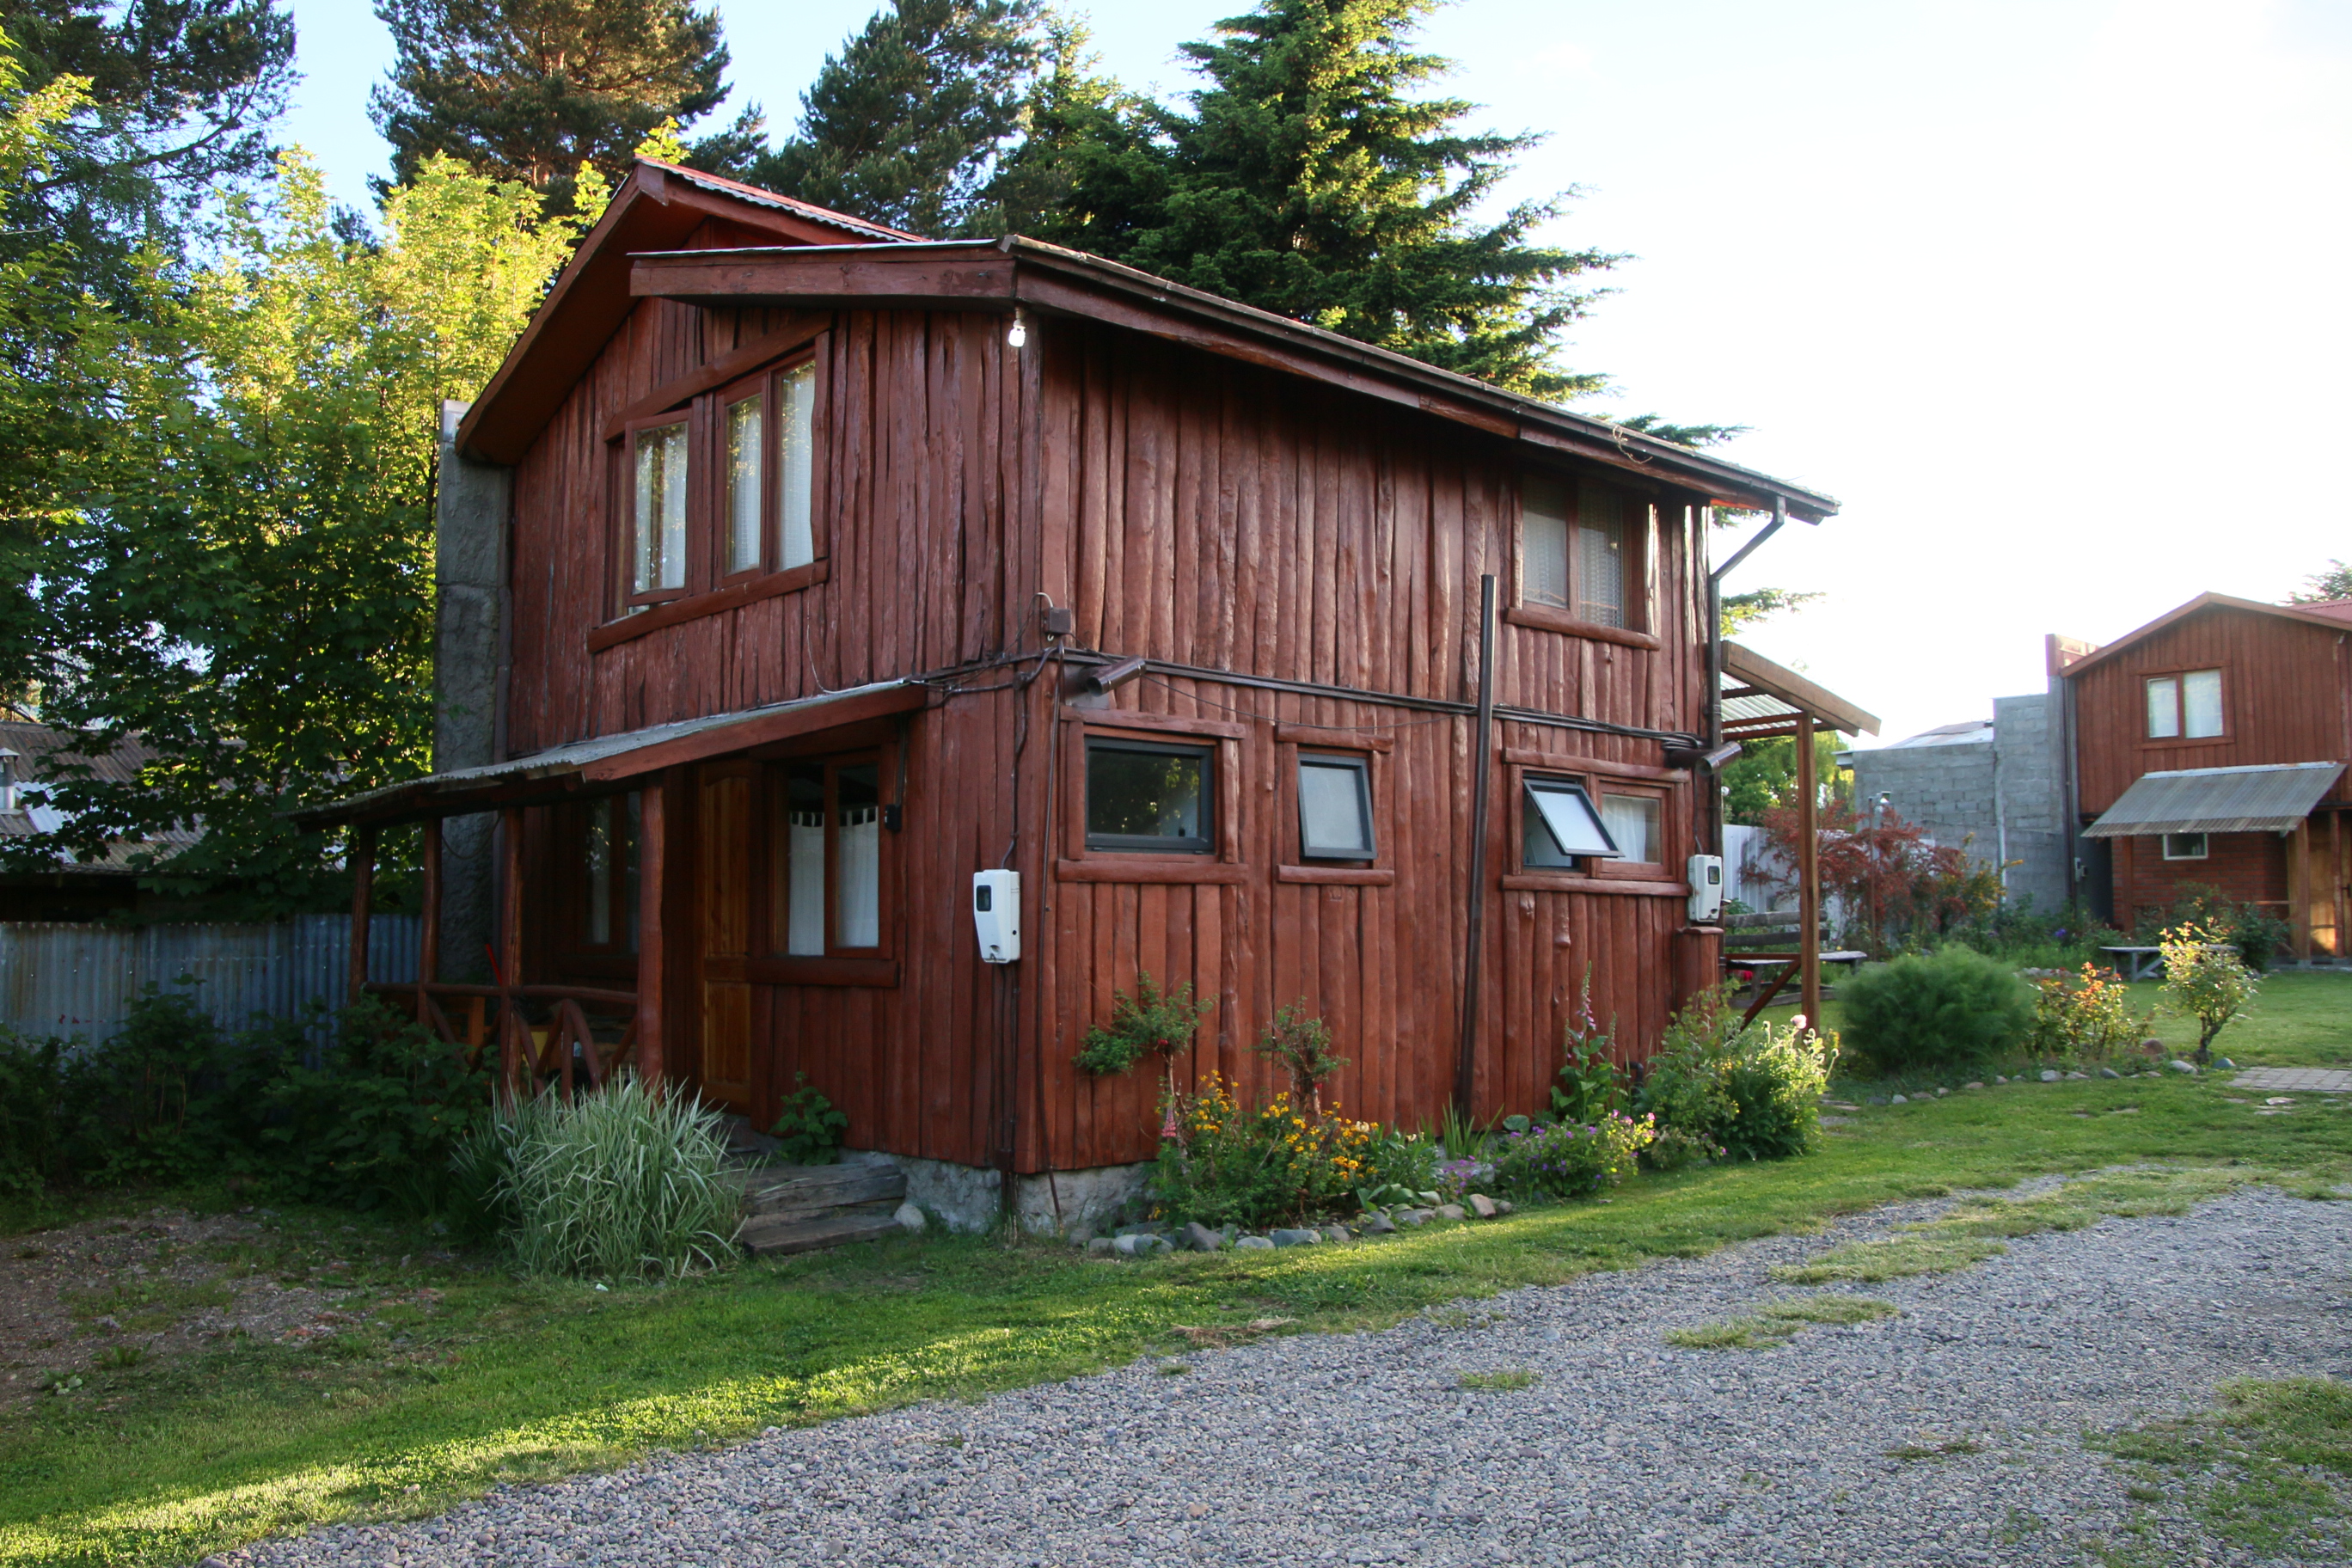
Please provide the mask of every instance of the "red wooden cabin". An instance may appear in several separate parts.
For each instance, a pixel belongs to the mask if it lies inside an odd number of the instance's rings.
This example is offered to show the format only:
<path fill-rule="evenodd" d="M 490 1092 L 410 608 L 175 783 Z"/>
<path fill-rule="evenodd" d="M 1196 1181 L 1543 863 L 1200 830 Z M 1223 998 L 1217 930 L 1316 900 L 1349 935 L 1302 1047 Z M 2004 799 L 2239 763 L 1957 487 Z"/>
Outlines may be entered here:
<path fill-rule="evenodd" d="M 2344 766 L 2352 754 L 2352 602 L 2278 605 L 2206 594 L 2102 648 L 2053 638 L 2053 671 L 2064 677 L 2074 741 L 2075 804 L 2087 837 L 2111 845 L 2108 881 L 2115 923 L 2128 931 L 2141 911 L 2167 910 L 2190 884 L 2210 887 L 2290 921 L 2295 958 L 2345 957 L 2352 842 L 2344 816 L 2352 804 Z"/>
<path fill-rule="evenodd" d="M 1583 981 L 1626 1056 L 1653 1049 L 1675 1005 L 1716 975 L 1716 932 L 1687 916 L 1686 858 L 1715 845 L 1706 509 L 1720 502 L 1819 521 L 1833 501 L 1705 456 L 1097 259 L 1024 240 L 920 242 L 707 176 L 641 163 L 451 441 L 444 469 L 444 697 L 476 680 L 471 719 L 452 700 L 439 773 L 320 815 L 362 827 L 499 810 L 500 973 L 471 989 L 430 977 L 417 1002 L 464 1030 L 463 1006 L 507 1012 L 511 1057 L 600 1068 L 627 1018 L 635 1060 L 764 1124 L 802 1075 L 848 1112 L 851 1142 L 947 1180 L 1127 1167 L 1156 1152 L 1156 1074 L 1092 1081 L 1072 1064 L 1082 1037 L 1142 971 L 1215 1001 L 1180 1076 L 1274 1087 L 1252 1046 L 1276 1007 L 1303 999 L 1349 1060 L 1331 1096 L 1360 1116 L 1431 1124 L 1459 1092 L 1480 1117 L 1542 1106 Z M 974 872 L 1019 873 L 1022 957 L 982 963 L 971 910 Z M 466 838 L 454 820 L 427 857 L 442 909 Z M 1022 1186 L 1024 1206 L 1075 1202 L 1067 1177 Z"/>

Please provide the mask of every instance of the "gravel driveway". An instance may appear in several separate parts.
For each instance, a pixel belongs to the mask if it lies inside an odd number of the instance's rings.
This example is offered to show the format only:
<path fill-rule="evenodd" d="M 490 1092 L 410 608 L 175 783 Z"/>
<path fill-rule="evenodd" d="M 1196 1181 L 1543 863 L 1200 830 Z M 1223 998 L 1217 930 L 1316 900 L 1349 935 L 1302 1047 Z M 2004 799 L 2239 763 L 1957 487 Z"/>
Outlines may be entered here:
<path fill-rule="evenodd" d="M 1818 1238 L 1783 1238 L 1429 1313 L 1386 1332 L 1265 1340 L 962 1405 L 932 1405 L 769 1436 L 730 1450 L 664 1456 L 618 1473 L 504 1491 L 436 1520 L 264 1543 L 226 1560 L 277 1565 L 494 1563 L 955 1564 L 1360 1563 L 2074 1563 L 2139 1507 L 2079 1435 L 2205 1405 L 2223 1378 L 2352 1373 L 2352 1205 L 2242 1192 L 2180 1217 L 2107 1221 L 2085 1231 L 2029 1237 L 1976 1269 L 1863 1289 L 1902 1308 L 1899 1318 L 1811 1331 L 1781 1350 L 1670 1350 L 1661 1331 L 1732 1316 L 1767 1294 L 1766 1268 L 1947 1206 L 1885 1209 Z M 2160 1502 L 2148 1562 L 2238 1562 Z M 1530 1373 L 1532 1386 L 1465 1390 L 1463 1374 Z"/>

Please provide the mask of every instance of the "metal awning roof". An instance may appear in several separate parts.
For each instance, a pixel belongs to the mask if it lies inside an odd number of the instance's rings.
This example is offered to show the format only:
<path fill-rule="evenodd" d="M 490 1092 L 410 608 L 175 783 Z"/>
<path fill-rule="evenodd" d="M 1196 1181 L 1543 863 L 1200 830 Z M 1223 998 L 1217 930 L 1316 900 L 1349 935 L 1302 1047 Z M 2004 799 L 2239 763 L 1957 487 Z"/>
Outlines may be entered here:
<path fill-rule="evenodd" d="M 1737 642 L 1727 640 L 1723 645 L 1724 684 L 1720 695 L 1723 731 L 1727 740 L 1748 740 L 1793 735 L 1796 719 L 1806 713 L 1826 728 L 1850 734 L 1878 733 L 1877 717 Z"/>
<path fill-rule="evenodd" d="M 2144 773 L 2084 834 L 2090 837 L 2138 837 L 2169 833 L 2285 832 L 2305 821 L 2346 770 L 2343 763 L 2323 762 L 2294 764 L 2252 765 Z"/>
<path fill-rule="evenodd" d="M 791 738 L 925 706 L 931 689 L 915 682 L 893 679 L 768 706 L 665 724 L 561 745 L 510 761 L 432 774 L 287 814 L 308 827 L 357 822 L 381 823 L 555 801 L 584 787 L 636 778 L 667 767 L 726 755 Z"/>

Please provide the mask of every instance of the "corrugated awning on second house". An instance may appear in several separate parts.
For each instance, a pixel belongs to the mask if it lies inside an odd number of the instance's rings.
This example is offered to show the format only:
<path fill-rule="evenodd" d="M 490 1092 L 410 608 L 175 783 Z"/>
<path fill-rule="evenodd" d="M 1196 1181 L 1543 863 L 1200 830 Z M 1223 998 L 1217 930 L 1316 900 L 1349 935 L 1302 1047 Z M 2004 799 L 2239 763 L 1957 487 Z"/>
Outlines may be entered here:
<path fill-rule="evenodd" d="M 2289 831 L 2306 819 L 2345 771 L 2345 763 L 2324 762 L 2291 764 L 2252 765 L 2145 773 L 2086 831 L 2086 837 L 2113 837 L 2165 834 Z"/>

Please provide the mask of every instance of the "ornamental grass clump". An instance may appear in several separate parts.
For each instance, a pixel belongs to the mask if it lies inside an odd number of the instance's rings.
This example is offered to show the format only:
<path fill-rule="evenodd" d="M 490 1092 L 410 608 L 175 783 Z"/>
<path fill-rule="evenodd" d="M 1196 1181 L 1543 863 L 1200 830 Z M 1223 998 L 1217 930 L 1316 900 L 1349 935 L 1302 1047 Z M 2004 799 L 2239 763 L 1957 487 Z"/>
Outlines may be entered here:
<path fill-rule="evenodd" d="M 1318 1114 L 1295 1106 L 1286 1093 L 1254 1109 L 1243 1107 L 1224 1080 L 1213 1075 L 1197 1096 L 1180 1096 L 1174 1102 L 1179 1136 L 1164 1142 L 1148 1189 L 1157 1212 L 1165 1217 L 1197 1221 L 1213 1228 L 1223 1225 L 1256 1227 L 1327 1212 L 1374 1176 L 1378 1127 L 1348 1120 L 1332 1105 Z"/>
<path fill-rule="evenodd" d="M 1640 1154 L 1656 1137 L 1655 1122 L 1649 1116 L 1636 1118 L 1608 1111 L 1591 1124 L 1559 1123 L 1504 1131 L 1496 1142 L 1493 1161 L 1496 1184 L 1517 1197 L 1579 1198 L 1618 1185 L 1637 1164 Z"/>
<path fill-rule="evenodd" d="M 551 1091 L 504 1110 L 458 1153 L 460 1173 L 488 1186 L 485 1206 L 525 1273 L 621 1279 L 675 1277 L 733 1264 L 741 1193 L 723 1178 L 728 1145 L 719 1113 L 688 1094 L 658 1094 L 626 1074 L 596 1091 L 567 1102 Z"/>

